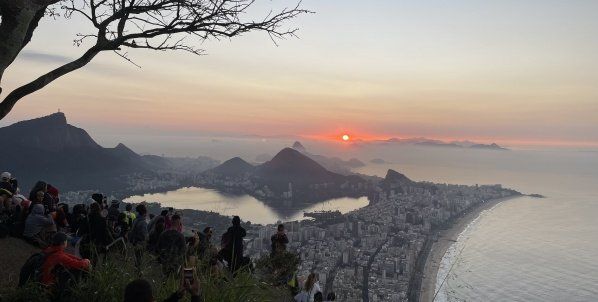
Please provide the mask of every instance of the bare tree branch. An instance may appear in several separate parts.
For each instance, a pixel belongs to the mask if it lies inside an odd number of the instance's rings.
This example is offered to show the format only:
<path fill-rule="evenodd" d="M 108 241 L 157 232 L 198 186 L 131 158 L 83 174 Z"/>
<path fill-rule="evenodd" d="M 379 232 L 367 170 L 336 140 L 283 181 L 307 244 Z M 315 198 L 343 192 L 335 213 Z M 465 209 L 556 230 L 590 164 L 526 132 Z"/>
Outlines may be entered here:
<path fill-rule="evenodd" d="M 95 29 L 95 32 L 78 34 L 74 41 L 75 46 L 83 46 L 87 40 L 93 40 L 93 46 L 87 50 L 81 58 L 66 64 L 11 92 L 0 104 L 0 119 L 4 118 L 16 103 L 22 98 L 44 87 L 61 76 L 84 66 L 101 51 L 112 51 L 126 61 L 139 67 L 122 48 L 147 49 L 158 51 L 180 50 L 197 55 L 204 55 L 204 50 L 195 46 L 207 40 L 235 37 L 251 31 L 265 32 L 276 46 L 278 40 L 296 36 L 297 28 L 284 27 L 286 22 L 302 14 L 312 13 L 300 7 L 301 1 L 295 6 L 277 11 L 270 10 L 264 17 L 256 20 L 247 17 L 256 0 L 62 0 L 60 4 L 66 18 L 70 18 L 75 15 L 79 15 L 88 20 Z M 29 32 L 26 39 L 20 39 L 23 47 L 29 41 L 40 17 L 35 12 L 44 11 L 48 5 L 59 2 L 59 0 L 19 0 L 23 1 L 33 1 L 37 7 L 28 24 L 33 25 L 24 32 Z M 0 0 L 0 13 L 4 13 L 4 2 L 18 0 Z M 4 66 L 0 65 L 0 80 L 3 71 L 12 61 Z M 0 14 L 3 18 L 0 27 L 4 24 L 4 14 Z M 4 42 L 0 41 L 0 51 Z"/>

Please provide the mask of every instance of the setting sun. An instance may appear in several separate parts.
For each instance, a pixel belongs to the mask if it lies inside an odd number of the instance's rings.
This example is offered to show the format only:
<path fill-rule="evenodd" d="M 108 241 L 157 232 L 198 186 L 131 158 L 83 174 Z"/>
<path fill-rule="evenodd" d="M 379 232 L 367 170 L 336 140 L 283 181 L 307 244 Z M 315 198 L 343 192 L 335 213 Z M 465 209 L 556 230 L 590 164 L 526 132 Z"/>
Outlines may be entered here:
<path fill-rule="evenodd" d="M 344 141 L 348 141 L 350 139 L 349 135 L 346 134 L 342 136 L 342 140 Z"/>

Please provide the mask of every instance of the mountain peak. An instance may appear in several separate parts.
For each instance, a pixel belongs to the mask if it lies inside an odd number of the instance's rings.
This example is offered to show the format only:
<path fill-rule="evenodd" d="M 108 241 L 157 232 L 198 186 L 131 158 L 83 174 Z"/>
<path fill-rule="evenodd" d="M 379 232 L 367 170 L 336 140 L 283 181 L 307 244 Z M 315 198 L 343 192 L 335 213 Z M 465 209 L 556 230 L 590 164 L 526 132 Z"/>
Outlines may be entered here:
<path fill-rule="evenodd" d="M 386 181 L 401 182 L 405 182 L 409 183 L 413 181 L 411 180 L 403 174 L 396 171 L 392 169 L 389 169 L 387 172 L 385 179 Z"/>
<path fill-rule="evenodd" d="M 300 152 L 305 152 L 306 150 L 306 149 L 299 141 L 295 141 L 293 145 L 292 144 L 292 149 L 294 149 Z"/>
<path fill-rule="evenodd" d="M 73 126 L 67 123 L 65 114 L 61 112 L 57 112 L 49 115 L 29 120 L 21 121 L 6 127 L 0 128 L 0 136 L 12 145 L 21 146 L 49 151 L 61 151 L 67 149 L 90 148 L 96 149 L 101 148 L 89 135 L 85 130 Z"/>
<path fill-rule="evenodd" d="M 131 149 L 127 147 L 127 146 L 122 143 L 120 143 L 114 148 L 118 149 L 122 149 L 131 150 Z"/>
<path fill-rule="evenodd" d="M 46 127 L 67 126 L 67 120 L 65 114 L 62 112 L 57 112 L 52 114 L 45 116 L 28 120 L 21 121 L 14 124 L 12 126 L 24 125 L 28 125 Z"/>
<path fill-rule="evenodd" d="M 211 172 L 219 175 L 232 177 L 241 175 L 253 171 L 255 167 L 239 157 L 235 157 L 226 161 L 220 165 L 210 170 Z"/>
<path fill-rule="evenodd" d="M 329 171 L 312 159 L 293 148 L 284 148 L 271 160 L 259 166 L 257 172 L 258 175 L 276 182 L 286 185 L 290 182 L 296 184 L 312 182 L 317 183 L 322 183 L 331 181 L 341 175 L 333 173 Z"/>
<path fill-rule="evenodd" d="M 120 143 L 112 150 L 114 150 L 115 154 L 122 158 L 125 158 L 129 160 L 133 159 L 137 159 L 141 157 L 131 149 L 122 143 Z"/>

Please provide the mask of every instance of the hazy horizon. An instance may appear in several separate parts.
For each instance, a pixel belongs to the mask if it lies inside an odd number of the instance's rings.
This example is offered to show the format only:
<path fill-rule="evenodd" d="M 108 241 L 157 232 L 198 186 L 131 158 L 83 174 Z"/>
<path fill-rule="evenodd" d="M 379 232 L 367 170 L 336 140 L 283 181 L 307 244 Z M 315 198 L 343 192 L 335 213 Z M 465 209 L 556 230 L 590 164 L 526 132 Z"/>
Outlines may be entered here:
<path fill-rule="evenodd" d="M 438 2 L 382 1 L 374 3 L 306 0 L 302 6 L 316 12 L 293 20 L 288 26 L 299 28 L 299 38 L 281 40 L 276 47 L 265 34 L 252 33 L 230 41 L 208 41 L 201 45 L 209 55 L 200 57 L 178 52 L 130 51 L 131 57 L 141 69 L 110 53 L 103 53 L 87 67 L 68 75 L 19 103 L 0 126 L 62 110 L 72 123 L 102 138 L 152 133 L 157 135 L 241 136 L 245 135 L 303 137 L 335 140 L 347 132 L 355 139 L 402 137 L 426 137 L 445 140 L 469 140 L 513 146 L 551 146 L 598 147 L 598 91 L 595 87 L 598 77 L 598 23 L 594 12 L 598 10 L 596 1 L 502 1 L 498 3 L 467 1 Z M 5 92 L 31 80 L 54 67 L 78 56 L 84 49 L 71 45 L 76 33 L 85 30 L 84 21 L 44 18 L 30 43 L 7 71 L 3 80 Z M 258 14 L 267 7 L 291 6 L 295 1 L 259 2 L 253 13 Z"/>

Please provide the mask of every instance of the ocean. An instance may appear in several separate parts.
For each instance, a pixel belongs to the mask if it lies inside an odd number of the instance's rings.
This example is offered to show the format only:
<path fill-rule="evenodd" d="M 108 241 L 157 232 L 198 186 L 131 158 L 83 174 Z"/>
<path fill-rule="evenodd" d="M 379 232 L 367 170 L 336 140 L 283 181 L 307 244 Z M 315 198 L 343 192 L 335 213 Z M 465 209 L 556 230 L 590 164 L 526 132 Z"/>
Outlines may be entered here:
<path fill-rule="evenodd" d="M 431 180 L 438 182 L 470 184 L 477 183 L 499 183 L 526 193 L 537 193 L 545 195 L 545 199 L 523 197 L 505 201 L 481 213 L 479 217 L 470 223 L 444 256 L 437 277 L 437 301 L 598 301 L 598 187 L 598 153 L 579 151 L 514 151 L 473 156 L 465 154 L 461 158 L 455 153 L 442 155 L 450 160 L 443 162 L 432 158 L 431 164 L 403 162 L 389 165 L 373 165 L 362 168 L 361 172 L 382 175 L 388 166 L 392 167 L 418 180 Z"/>

